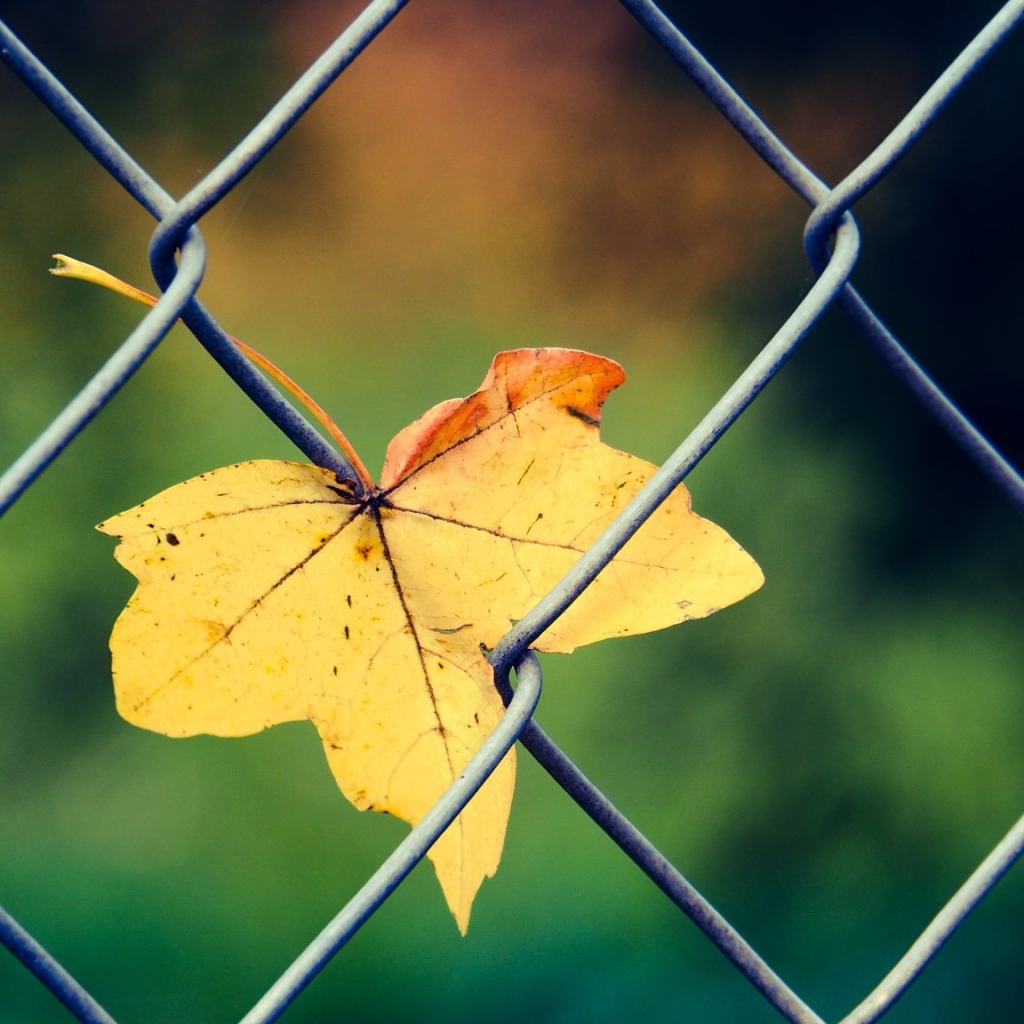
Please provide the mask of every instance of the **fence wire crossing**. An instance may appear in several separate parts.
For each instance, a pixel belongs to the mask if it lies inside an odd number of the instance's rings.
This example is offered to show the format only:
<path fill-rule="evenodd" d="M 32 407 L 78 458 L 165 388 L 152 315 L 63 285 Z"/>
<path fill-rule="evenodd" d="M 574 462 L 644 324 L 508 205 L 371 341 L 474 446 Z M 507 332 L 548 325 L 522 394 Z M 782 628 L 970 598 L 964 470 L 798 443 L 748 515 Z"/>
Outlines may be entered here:
<path fill-rule="evenodd" d="M 832 189 L 807 169 L 651 0 L 619 0 L 766 163 L 812 207 L 803 241 L 817 280 L 759 354 L 622 513 L 566 575 L 503 639 L 490 656 L 508 708 L 503 719 L 461 776 L 372 877 L 244 1017 L 243 1024 L 266 1024 L 279 1016 L 403 880 L 478 789 L 517 739 L 595 822 L 694 923 L 785 1018 L 798 1024 L 822 1024 L 822 1018 L 787 986 L 751 946 L 586 777 L 532 719 L 541 691 L 541 672 L 529 646 L 556 620 L 745 410 L 786 361 L 828 307 L 838 305 L 914 395 L 1010 500 L 1024 510 L 1024 480 L 930 379 L 848 281 L 859 254 L 860 235 L 850 210 L 901 158 L 988 56 L 1024 20 L 1024 0 L 1006 3 L 874 151 Z M 247 360 L 195 296 L 205 270 L 206 250 L 197 224 L 269 151 L 409 0 L 373 0 L 258 124 L 190 193 L 176 201 L 118 143 L 41 62 L 0 21 L 0 57 L 98 161 L 158 221 L 148 255 L 163 296 L 74 399 L 0 479 L 0 514 L 5 512 L 131 377 L 180 317 L 220 366 L 313 463 L 354 476 L 350 467 Z M 867 1024 L 884 1016 L 983 897 L 1024 852 L 1023 817 L 984 860 L 877 987 L 840 1022 Z M 0 941 L 84 1024 L 114 1024 L 113 1019 L 25 929 L 0 908 Z M 514 694 L 508 681 L 513 668 L 518 679 Z"/>

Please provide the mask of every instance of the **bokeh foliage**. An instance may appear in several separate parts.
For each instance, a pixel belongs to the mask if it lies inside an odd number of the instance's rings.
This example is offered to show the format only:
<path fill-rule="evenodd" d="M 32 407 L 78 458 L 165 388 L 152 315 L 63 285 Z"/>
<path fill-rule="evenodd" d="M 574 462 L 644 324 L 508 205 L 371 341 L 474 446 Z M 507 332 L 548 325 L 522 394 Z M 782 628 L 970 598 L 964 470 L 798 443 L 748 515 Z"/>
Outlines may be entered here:
<path fill-rule="evenodd" d="M 1020 517 L 920 411 L 836 312 L 690 478 L 697 509 L 728 528 L 762 563 L 768 583 L 756 597 L 702 623 L 546 660 L 540 721 L 822 1015 L 840 1015 L 880 977 L 1024 807 L 1024 703 Z M 434 401 L 471 391 L 497 349 L 542 344 L 585 347 L 622 360 L 631 378 L 606 408 L 606 439 L 660 462 L 782 321 L 810 280 L 798 241 L 805 211 L 613 3 L 413 3 L 258 170 L 202 224 L 212 258 L 201 296 L 226 326 L 285 367 L 331 410 L 373 469 L 392 435 Z M 105 638 L 132 586 L 91 524 L 185 477 L 227 462 L 295 454 L 180 328 L 0 524 L 0 899 L 124 1022 L 237 1019 L 390 850 L 405 828 L 352 810 L 334 789 L 309 726 L 280 727 L 250 739 L 172 741 L 129 728 L 114 714 Z M 468 939 L 460 940 L 423 865 L 287 1015 L 296 1024 L 350 1015 L 378 1021 L 775 1020 L 775 1014 L 525 757 L 502 869 L 480 895 Z M 1007 201 L 1021 181 L 1021 38 L 988 65 L 901 166 L 857 210 L 866 241 L 855 279 L 898 334 L 1020 465 L 1022 207 Z M 171 191 L 184 191 L 222 155 L 357 10 L 355 3 L 101 3 L 4 4 L 4 17 Z M 115 298 L 45 275 L 49 253 L 65 250 L 147 286 L 148 221 L 10 74 L 0 74 L 0 458 L 13 460 L 141 315 Z M 856 8 L 666 5 L 718 65 L 818 171 L 836 178 L 868 152 L 995 8 L 943 4 L 923 22 L 909 6 L 872 0 Z M 1002 1020 L 1021 1003 L 1024 883 L 1012 873 L 888 1018 L 896 1022 Z M 0 956 L 0 1013 L 7 1022 L 65 1022 L 66 1014 L 17 963 Z"/>

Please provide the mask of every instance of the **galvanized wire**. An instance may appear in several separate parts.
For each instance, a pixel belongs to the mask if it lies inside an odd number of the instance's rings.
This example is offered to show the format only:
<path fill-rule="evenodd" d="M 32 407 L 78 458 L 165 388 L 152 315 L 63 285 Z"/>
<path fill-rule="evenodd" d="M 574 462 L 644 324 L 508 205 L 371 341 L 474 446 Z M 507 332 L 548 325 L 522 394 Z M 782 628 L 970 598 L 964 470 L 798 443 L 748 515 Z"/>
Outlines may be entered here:
<path fill-rule="evenodd" d="M 191 254 L 183 247 L 180 274 L 166 266 L 167 251 L 159 249 L 153 273 L 160 272 L 166 295 L 47 429 L 0 478 L 0 511 L 2 515 L 126 382 L 159 343 L 179 316 L 230 377 L 312 462 L 338 472 L 340 477 L 358 482 L 358 476 L 345 457 L 326 442 L 257 370 L 198 301 L 192 298 L 201 280 L 206 253 L 197 229 L 192 225 L 174 235 L 186 247 L 185 236 L 195 234 Z M 144 208 L 158 219 L 175 214 L 174 199 L 138 164 L 31 51 L 0 20 L 0 56 L 81 143 Z M 314 67 L 325 64 L 309 83 L 320 94 L 330 82 L 324 79 L 332 58 L 336 77 L 380 29 L 383 15 L 392 16 L 400 5 L 379 3 L 371 6 L 385 9 L 377 18 L 362 22 L 363 38 L 353 39 L 349 29 Z M 261 134 L 263 155 L 317 96 L 311 96 L 303 107 L 294 97 L 278 104 L 254 130 Z M 242 178 L 258 159 L 253 150 L 236 151 L 211 172 L 221 183 Z M 181 281 L 171 290 L 176 275 Z"/>
<path fill-rule="evenodd" d="M 815 283 L 765 347 L 615 521 L 556 586 L 502 640 L 490 657 L 501 681 L 516 664 L 520 682 L 514 695 L 501 685 L 510 710 L 460 778 L 352 900 L 247 1014 L 243 1024 L 274 1021 L 391 893 L 484 781 L 517 737 L 551 776 L 736 966 L 785 1018 L 801 1024 L 821 1024 L 821 1019 L 712 906 L 581 772 L 531 718 L 540 694 L 540 670 L 528 647 L 577 597 L 767 385 L 827 308 L 842 308 L 908 388 L 1015 503 L 1024 508 L 1024 480 L 919 367 L 849 282 L 861 243 L 850 209 L 901 159 L 954 94 L 1024 18 L 1024 0 L 1008 3 L 946 70 L 887 138 L 833 190 L 806 168 L 666 16 L 650 0 L 621 0 L 767 164 L 814 208 L 805 231 L 806 252 L 818 276 Z M 374 0 L 223 161 L 178 202 L 148 175 L 0 21 L 0 56 L 124 188 L 159 221 L 150 246 L 151 266 L 164 295 L 85 387 L 0 480 L 0 514 L 12 504 L 143 363 L 179 316 L 229 375 L 310 459 L 359 484 L 352 467 L 305 422 L 239 351 L 195 297 L 207 260 L 197 223 L 244 177 L 401 9 L 408 0 Z M 842 1023 L 870 1024 L 888 1011 L 958 926 L 1024 851 L 1024 818 L 987 857 L 882 982 Z M 24 928 L 0 909 L 0 939 L 84 1024 L 113 1024 L 109 1015 Z"/>
<path fill-rule="evenodd" d="M 820 274 L 828 263 L 826 243 L 845 213 L 901 159 L 954 95 L 1024 18 L 1024 0 L 1008 2 L 954 61 L 880 145 L 860 163 L 834 191 L 797 158 L 733 88 L 650 0 L 620 0 L 768 165 L 800 196 L 814 207 L 805 231 L 806 248 L 814 269 Z M 928 376 L 854 288 L 847 283 L 836 302 L 896 374 L 942 426 L 1019 507 L 1024 508 L 1024 479 Z"/>
<path fill-rule="evenodd" d="M 542 676 L 536 656 L 528 651 L 516 667 L 518 683 L 514 696 L 507 693 L 507 674 L 498 678 L 498 686 L 509 699 L 506 712 L 501 721 L 463 771 L 433 807 L 353 898 L 273 985 L 243 1019 L 241 1024 L 268 1024 L 277 1019 L 299 993 L 370 917 L 423 857 L 496 767 L 527 726 L 540 698 Z"/>
<path fill-rule="evenodd" d="M 4 908 L 0 905 L 0 942 L 40 980 L 70 1012 L 76 1019 L 86 1024 L 117 1024 L 114 1020 L 100 1005 L 40 943 L 9 914 Z"/>

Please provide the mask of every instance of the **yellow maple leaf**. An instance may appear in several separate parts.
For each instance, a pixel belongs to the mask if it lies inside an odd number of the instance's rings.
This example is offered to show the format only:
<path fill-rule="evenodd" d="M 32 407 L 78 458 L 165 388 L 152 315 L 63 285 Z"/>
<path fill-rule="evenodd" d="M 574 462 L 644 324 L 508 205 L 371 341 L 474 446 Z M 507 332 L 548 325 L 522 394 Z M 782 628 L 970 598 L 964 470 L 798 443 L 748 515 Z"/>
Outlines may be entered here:
<path fill-rule="evenodd" d="M 120 540 L 116 558 L 138 578 L 138 588 L 114 627 L 111 644 L 118 711 L 131 722 L 169 735 L 244 735 L 288 720 L 311 719 L 319 730 L 337 784 L 357 807 L 386 811 L 413 824 L 420 820 L 475 753 L 504 712 L 485 653 L 562 577 L 656 469 L 651 464 L 601 443 L 598 428 L 603 401 L 625 378 L 618 363 L 580 351 L 541 349 L 500 353 L 475 394 L 440 404 L 393 438 L 380 483 L 361 497 L 326 469 L 279 461 L 255 461 L 201 474 L 98 526 Z M 688 492 L 680 485 L 564 615 L 535 642 L 538 651 L 566 652 L 604 638 L 645 632 L 708 614 L 753 592 L 764 580 L 754 560 L 721 529 L 691 512 Z M 512 751 L 429 852 L 446 899 L 463 933 L 482 879 L 496 872 L 515 783 Z"/>

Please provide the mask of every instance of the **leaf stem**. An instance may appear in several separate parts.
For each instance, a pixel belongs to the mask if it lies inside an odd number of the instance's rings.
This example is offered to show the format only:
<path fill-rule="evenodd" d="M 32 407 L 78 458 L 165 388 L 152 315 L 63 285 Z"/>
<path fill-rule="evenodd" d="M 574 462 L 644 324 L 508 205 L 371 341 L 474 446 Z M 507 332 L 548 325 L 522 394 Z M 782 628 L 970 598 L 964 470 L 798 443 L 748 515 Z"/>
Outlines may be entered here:
<path fill-rule="evenodd" d="M 277 382 L 308 410 L 326 430 L 350 462 L 368 493 L 377 489 L 369 472 L 342 431 L 324 409 L 301 386 L 282 370 L 255 349 L 233 336 L 229 336 L 232 342 L 260 369 Z M 50 269 L 50 273 L 56 276 L 80 279 L 100 286 L 133 300 L 152 307 L 158 301 L 156 297 L 125 282 L 104 270 L 83 261 L 61 254 L 54 254 L 57 265 Z"/>

